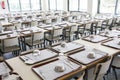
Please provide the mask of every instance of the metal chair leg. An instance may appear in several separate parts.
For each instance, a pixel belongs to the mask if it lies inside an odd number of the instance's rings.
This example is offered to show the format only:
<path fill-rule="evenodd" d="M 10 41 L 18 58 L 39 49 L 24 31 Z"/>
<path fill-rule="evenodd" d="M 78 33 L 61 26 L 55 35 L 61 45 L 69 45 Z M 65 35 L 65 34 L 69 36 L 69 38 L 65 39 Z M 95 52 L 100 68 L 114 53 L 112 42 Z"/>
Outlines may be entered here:
<path fill-rule="evenodd" d="M 116 73 L 115 68 L 113 68 L 113 70 L 115 74 L 115 79 L 118 80 L 117 75 L 117 71 Z"/>

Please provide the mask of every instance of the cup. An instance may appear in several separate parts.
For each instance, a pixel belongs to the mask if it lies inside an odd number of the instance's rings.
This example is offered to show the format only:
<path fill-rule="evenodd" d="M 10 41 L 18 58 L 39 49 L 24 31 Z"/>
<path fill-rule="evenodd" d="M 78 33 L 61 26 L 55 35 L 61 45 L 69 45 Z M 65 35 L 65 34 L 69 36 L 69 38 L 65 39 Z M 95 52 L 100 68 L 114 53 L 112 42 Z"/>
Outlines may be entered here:
<path fill-rule="evenodd" d="M 8 34 L 7 33 L 7 37 L 10 37 L 12 35 Z"/>
<path fill-rule="evenodd" d="M 62 42 L 61 45 L 62 48 L 65 48 L 66 47 L 66 43 L 64 42 Z"/>
<path fill-rule="evenodd" d="M 40 51 L 38 49 L 34 49 L 36 50 L 33 50 L 33 56 L 37 56 L 40 55 Z"/>
<path fill-rule="evenodd" d="M 95 58 L 95 53 L 93 52 L 89 52 L 88 56 L 86 57 L 91 58 Z"/>
<path fill-rule="evenodd" d="M 65 71 L 65 67 L 64 64 L 60 63 L 58 64 L 56 64 L 55 69 L 56 72 L 61 72 Z"/>
<path fill-rule="evenodd" d="M 94 39 L 94 35 L 90 35 L 90 40 Z"/>

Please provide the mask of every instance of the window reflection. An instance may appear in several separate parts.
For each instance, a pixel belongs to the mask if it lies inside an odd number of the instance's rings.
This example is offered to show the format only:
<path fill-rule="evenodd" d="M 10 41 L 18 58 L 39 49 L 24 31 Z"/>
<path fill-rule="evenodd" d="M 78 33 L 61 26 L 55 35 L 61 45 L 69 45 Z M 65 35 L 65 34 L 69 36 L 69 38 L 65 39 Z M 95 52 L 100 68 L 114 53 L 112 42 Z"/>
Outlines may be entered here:
<path fill-rule="evenodd" d="M 20 11 L 20 9 L 19 0 L 7 0 L 9 1 L 9 5 L 10 11 Z"/>
<path fill-rule="evenodd" d="M 30 10 L 30 0 L 20 0 L 21 2 L 21 7 L 22 11 L 25 11 Z"/>
<path fill-rule="evenodd" d="M 114 13 L 115 10 L 115 6 L 116 0 L 100 0 L 100 13 Z"/>

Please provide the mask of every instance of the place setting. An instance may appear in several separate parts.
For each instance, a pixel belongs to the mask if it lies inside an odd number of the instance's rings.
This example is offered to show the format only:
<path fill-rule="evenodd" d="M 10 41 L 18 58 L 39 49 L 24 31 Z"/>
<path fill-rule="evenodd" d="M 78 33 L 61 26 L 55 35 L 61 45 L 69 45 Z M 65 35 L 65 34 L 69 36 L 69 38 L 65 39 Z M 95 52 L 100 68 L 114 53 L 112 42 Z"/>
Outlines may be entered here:
<path fill-rule="evenodd" d="M 102 36 L 113 38 L 115 36 L 113 35 L 120 36 L 120 31 L 116 30 L 105 30 L 105 31 L 100 33 L 101 37 Z"/>
<path fill-rule="evenodd" d="M 19 58 L 23 60 L 25 64 L 33 64 L 43 61 L 53 58 L 59 55 L 58 54 L 58 53 L 55 52 L 49 49 L 39 50 L 40 49 L 36 49 L 29 52 L 27 52 L 25 53 L 20 55 Z"/>
<path fill-rule="evenodd" d="M 98 60 L 107 56 L 108 54 L 105 52 L 99 50 L 91 47 L 85 46 L 85 49 L 79 52 L 69 54 L 68 57 L 82 64 L 87 65 Z"/>
<path fill-rule="evenodd" d="M 61 44 L 53 47 L 51 48 L 59 52 L 66 53 L 70 53 L 75 52 L 81 50 L 84 46 L 84 45 L 74 42 L 70 42 L 68 43 L 64 41 L 60 43 Z"/>
<path fill-rule="evenodd" d="M 120 38 L 119 40 L 118 36 L 114 37 L 114 38 L 107 41 L 101 43 L 102 45 L 113 48 L 118 49 L 120 49 Z"/>
<path fill-rule="evenodd" d="M 84 37 L 81 39 L 91 42 L 96 43 L 104 41 L 110 38 L 99 35 L 89 35 L 91 36 Z"/>
<path fill-rule="evenodd" d="M 77 70 L 82 68 L 82 65 L 79 64 L 69 59 L 68 58 L 64 53 L 59 53 L 59 57 L 50 61 L 40 64 L 36 65 L 32 67 L 33 72 L 35 72 L 41 79 L 46 80 L 55 80 L 61 78 L 63 76 L 70 74 L 71 72 L 75 72 Z"/>

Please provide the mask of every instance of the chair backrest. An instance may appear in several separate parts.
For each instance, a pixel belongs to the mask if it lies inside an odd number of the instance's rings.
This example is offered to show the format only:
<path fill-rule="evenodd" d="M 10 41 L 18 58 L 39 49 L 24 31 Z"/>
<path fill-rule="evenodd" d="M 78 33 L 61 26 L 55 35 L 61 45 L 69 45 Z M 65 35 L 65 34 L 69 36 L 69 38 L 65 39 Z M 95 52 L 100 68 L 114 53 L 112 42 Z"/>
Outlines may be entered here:
<path fill-rule="evenodd" d="M 19 45 L 18 37 L 9 37 L 11 38 L 7 38 L 3 40 L 3 43 L 4 47 L 14 46 L 15 45 Z"/>
<path fill-rule="evenodd" d="M 62 35 L 62 28 L 56 28 L 58 29 L 53 28 L 53 36 L 58 36 Z"/>
<path fill-rule="evenodd" d="M 31 24 L 32 28 L 34 25 L 35 27 L 38 26 L 38 22 L 36 21 L 32 21 Z"/>
<path fill-rule="evenodd" d="M 12 25 L 8 27 L 7 26 L 6 30 L 15 30 L 16 29 L 14 25 Z"/>
<path fill-rule="evenodd" d="M 46 18 L 45 23 L 52 23 L 52 19 L 47 19 Z"/>
<path fill-rule="evenodd" d="M 20 29 L 22 26 L 23 25 L 19 22 L 17 23 L 14 24 L 14 25 L 16 29 Z"/>
<path fill-rule="evenodd" d="M 83 72 L 82 75 L 81 74 L 77 80 L 83 80 L 83 79 L 85 72 Z"/>
<path fill-rule="evenodd" d="M 90 29 L 91 28 L 91 24 L 93 23 L 89 22 L 91 23 L 87 23 L 85 27 L 85 29 Z"/>
<path fill-rule="evenodd" d="M 97 26 L 100 27 L 102 26 L 103 21 L 98 21 L 98 22 Z"/>
<path fill-rule="evenodd" d="M 111 25 L 113 21 L 113 18 L 112 18 L 108 20 L 108 25 Z"/>
<path fill-rule="evenodd" d="M 76 25 L 72 25 L 71 28 L 71 32 L 74 32 L 78 30 L 78 26 Z"/>
<path fill-rule="evenodd" d="M 57 17 L 57 22 L 61 22 L 62 21 L 62 17 Z"/>
<path fill-rule="evenodd" d="M 44 37 L 44 33 L 42 32 L 36 32 L 34 33 L 33 34 L 33 38 L 34 42 L 36 40 L 42 40 Z"/>
<path fill-rule="evenodd" d="M 82 15 L 78 15 L 77 18 L 79 21 L 82 17 Z"/>
<path fill-rule="evenodd" d="M 96 80 L 101 79 L 99 78 L 103 78 L 103 77 L 107 72 L 110 66 L 112 58 L 112 56 L 109 56 L 105 62 L 97 64 L 95 71 L 96 69 L 96 73 L 98 73 L 96 76 Z"/>
<path fill-rule="evenodd" d="M 68 19 L 70 21 L 74 18 L 71 16 L 69 16 Z"/>

